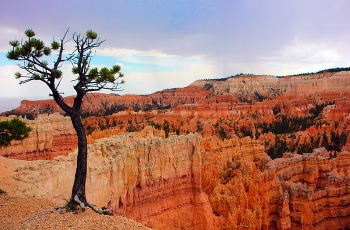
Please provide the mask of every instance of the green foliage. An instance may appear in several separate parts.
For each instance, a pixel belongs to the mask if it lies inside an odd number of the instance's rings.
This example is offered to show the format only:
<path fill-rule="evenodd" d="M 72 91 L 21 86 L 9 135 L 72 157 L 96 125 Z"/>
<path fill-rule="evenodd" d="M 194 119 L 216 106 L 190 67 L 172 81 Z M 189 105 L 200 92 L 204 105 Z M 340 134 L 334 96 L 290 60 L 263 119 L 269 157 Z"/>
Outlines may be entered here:
<path fill-rule="evenodd" d="M 217 132 L 218 132 L 219 137 L 223 140 L 227 139 L 227 135 L 226 130 L 222 127 L 220 127 Z"/>
<path fill-rule="evenodd" d="M 268 98 L 262 95 L 256 91 L 254 93 L 254 99 L 257 101 L 261 102 L 266 99 Z"/>
<path fill-rule="evenodd" d="M 20 72 L 16 72 L 15 75 L 16 79 L 17 79 L 23 76 L 21 74 Z"/>
<path fill-rule="evenodd" d="M 49 56 L 51 53 L 51 49 L 48 47 L 44 47 L 43 50 L 44 55 Z"/>
<path fill-rule="evenodd" d="M 51 46 L 53 50 L 56 50 L 60 48 L 60 44 L 56 41 L 52 41 L 54 42 L 51 42 Z"/>
<path fill-rule="evenodd" d="M 14 41 L 9 41 L 9 44 L 14 47 L 18 47 L 20 44 L 18 40 L 12 40 Z"/>
<path fill-rule="evenodd" d="M 149 124 L 156 129 L 159 130 L 161 129 L 161 125 L 159 124 L 155 121 L 150 121 Z"/>
<path fill-rule="evenodd" d="M 73 66 L 72 69 L 72 73 L 74 74 L 78 74 L 79 73 L 78 70 L 79 72 L 78 68 L 79 67 Z"/>
<path fill-rule="evenodd" d="M 119 73 L 119 72 L 121 69 L 122 68 L 118 65 L 114 65 L 111 70 L 112 73 Z"/>
<path fill-rule="evenodd" d="M 48 66 L 48 62 L 44 60 L 45 61 L 42 61 L 43 66 Z"/>
<path fill-rule="evenodd" d="M 88 30 L 85 35 L 90 39 L 94 40 L 95 39 L 97 38 L 98 34 L 97 33 L 92 31 L 93 30 Z"/>
<path fill-rule="evenodd" d="M 31 29 L 27 29 L 25 32 L 25 35 L 30 38 L 35 36 L 35 32 Z"/>
<path fill-rule="evenodd" d="M 8 59 L 13 60 L 17 60 L 28 61 L 27 66 L 29 68 L 33 67 L 35 63 L 42 67 L 46 65 L 40 65 L 43 63 L 38 62 L 34 62 L 35 58 L 39 58 L 43 56 L 43 55 L 47 56 L 51 54 L 52 49 L 58 49 L 60 43 L 56 42 L 52 42 L 51 45 L 54 48 L 45 47 L 45 45 L 43 41 L 39 39 L 34 38 L 35 34 L 34 30 L 29 29 L 25 31 L 25 34 L 28 38 L 28 40 L 21 44 L 18 40 L 14 40 L 9 42 L 9 43 L 12 47 L 12 51 L 11 49 L 6 55 Z M 22 68 L 25 69 L 25 67 Z M 18 77 L 17 74 L 16 77 Z"/>
<path fill-rule="evenodd" d="M 19 50 L 17 46 L 16 49 L 14 49 L 10 51 L 6 54 L 6 57 L 10 60 L 14 60 L 18 59 L 21 54 L 22 53 L 20 49 Z"/>
<path fill-rule="evenodd" d="M 53 72 L 53 75 L 56 79 L 61 77 L 62 75 L 62 71 L 57 69 L 56 68 Z"/>
<path fill-rule="evenodd" d="M 248 128 L 246 126 L 242 126 L 240 132 L 242 133 L 242 137 L 244 137 L 248 136 L 253 137 L 252 131 Z"/>
<path fill-rule="evenodd" d="M 217 121 L 213 126 L 217 134 L 221 139 L 222 140 L 224 140 L 228 138 L 227 131 L 226 133 L 226 128 L 222 126 L 226 126 L 227 124 L 227 123 L 224 119 L 220 118 L 221 119 Z"/>
<path fill-rule="evenodd" d="M 29 133 L 32 129 L 31 127 L 26 126 L 26 123 L 22 121 L 17 118 L 15 118 L 9 121 L 4 121 L 0 122 L 0 146 L 4 146 L 5 147 L 9 146 L 11 141 L 14 140 L 22 140 L 28 137 Z"/>
<path fill-rule="evenodd" d="M 267 153 L 271 158 L 272 159 L 278 158 L 282 157 L 283 153 L 289 151 L 289 149 L 287 145 L 286 140 L 282 138 L 282 139 L 277 135 L 276 134 L 275 145 L 273 146 L 269 146 L 271 147 L 267 149 Z"/>
<path fill-rule="evenodd" d="M 99 72 L 98 69 L 99 68 L 92 68 L 91 70 L 90 68 L 89 75 L 91 76 L 88 76 L 92 79 L 97 76 Z"/>
<path fill-rule="evenodd" d="M 273 122 L 269 124 L 264 122 L 259 124 L 258 127 L 262 129 L 262 134 L 266 133 L 271 132 L 275 134 L 284 134 L 291 133 L 299 131 L 303 131 L 312 126 L 316 124 L 315 118 L 313 117 L 289 117 L 285 115 L 281 115 L 278 119 Z"/>
<path fill-rule="evenodd" d="M 313 117 L 316 118 L 320 115 L 324 108 L 328 106 L 328 105 L 332 105 L 336 103 L 334 101 L 330 101 L 332 102 L 321 104 L 322 105 L 315 104 L 315 107 L 311 109 L 310 108 L 310 112 L 309 110 L 310 114 L 312 114 Z"/>
<path fill-rule="evenodd" d="M 98 68 L 90 68 L 91 54 L 93 49 L 97 47 L 104 41 L 100 41 L 97 33 L 89 29 L 83 37 L 79 34 L 73 34 L 72 39 L 76 44 L 76 48 L 71 54 L 67 54 L 64 58 L 63 45 L 70 40 L 64 41 L 67 32 L 61 42 L 52 41 L 49 46 L 45 46 L 45 44 L 42 40 L 35 38 L 35 32 L 31 29 L 27 29 L 25 33 L 27 40 L 20 42 L 17 40 L 13 40 L 9 42 L 12 49 L 6 53 L 6 57 L 11 60 L 23 61 L 23 64 L 19 65 L 20 68 L 26 70 L 29 76 L 25 76 L 19 73 L 14 76 L 18 79 L 27 79 L 25 80 L 21 80 L 20 84 L 33 80 L 40 80 L 46 83 L 52 91 L 57 91 L 57 86 L 59 86 L 60 82 L 55 83 L 55 79 L 61 79 L 62 75 L 62 71 L 58 69 L 61 68 L 64 62 L 70 62 L 73 64 L 72 73 L 79 75 L 77 78 L 79 87 L 83 88 L 85 92 L 96 91 L 103 89 L 108 89 L 114 91 L 119 90 L 118 84 L 124 84 L 125 80 L 116 80 L 125 76 L 120 72 L 121 68 L 117 65 L 112 66 L 110 69 L 106 67 L 99 70 Z M 59 50 L 57 60 L 53 62 L 53 67 L 49 67 L 49 63 L 40 59 L 44 56 L 49 56 L 55 50 Z M 56 92 L 52 95 L 57 95 L 60 93 Z"/>

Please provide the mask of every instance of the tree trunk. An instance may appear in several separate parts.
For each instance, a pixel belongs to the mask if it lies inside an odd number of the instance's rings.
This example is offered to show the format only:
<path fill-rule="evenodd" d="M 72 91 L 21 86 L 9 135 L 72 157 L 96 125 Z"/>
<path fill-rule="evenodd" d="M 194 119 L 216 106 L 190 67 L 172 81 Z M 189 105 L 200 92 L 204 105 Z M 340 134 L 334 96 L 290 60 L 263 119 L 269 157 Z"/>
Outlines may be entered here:
<path fill-rule="evenodd" d="M 72 123 L 76 131 L 78 139 L 78 147 L 77 164 L 75 176 L 74 183 L 72 190 L 71 199 L 69 205 L 71 208 L 75 208 L 78 204 L 74 201 L 74 197 L 77 196 L 80 201 L 85 204 L 87 203 L 85 189 L 86 185 L 87 165 L 87 142 L 85 130 L 80 117 L 79 114 L 74 113 L 70 115 Z"/>

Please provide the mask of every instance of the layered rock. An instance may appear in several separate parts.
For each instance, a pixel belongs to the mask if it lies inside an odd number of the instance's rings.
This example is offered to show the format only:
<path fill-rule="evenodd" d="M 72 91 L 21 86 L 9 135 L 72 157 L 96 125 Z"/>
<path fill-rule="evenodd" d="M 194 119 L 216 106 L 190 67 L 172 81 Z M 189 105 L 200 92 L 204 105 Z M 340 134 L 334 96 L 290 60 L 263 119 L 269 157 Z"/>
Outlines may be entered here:
<path fill-rule="evenodd" d="M 90 95 L 84 109 L 92 114 L 115 114 L 101 117 L 91 116 L 83 120 L 88 134 L 89 143 L 96 142 L 89 147 L 88 199 L 97 205 L 112 208 L 118 213 L 135 219 L 151 227 L 160 229 L 348 229 L 350 220 L 349 154 L 350 148 L 350 106 L 348 89 L 350 72 L 326 72 L 284 77 L 242 75 L 222 80 L 200 80 L 182 89 L 171 89 L 145 96 L 129 95 L 122 96 L 98 94 Z M 7 181 L 4 185 L 10 185 L 9 178 L 16 178 L 17 187 L 12 193 L 45 196 L 60 200 L 69 196 L 75 169 L 75 152 L 67 157 L 54 157 L 71 151 L 76 145 L 75 133 L 68 118 L 55 115 L 42 115 L 35 121 L 25 120 L 34 130 L 29 139 L 14 143 L 11 148 L 1 150 L 1 154 L 10 158 L 27 159 L 54 159 L 50 161 L 24 162 L 0 158 Z M 50 101 L 32 102 L 24 101 L 17 111 L 27 112 L 56 111 Z M 275 148 L 282 144 L 303 155 L 292 154 L 282 149 L 283 158 L 271 160 L 267 153 L 271 146 Z M 289 134 L 276 125 L 284 119 L 292 126 L 294 117 L 296 126 Z M 197 131 L 201 138 L 197 135 L 175 136 Z M 141 131 L 137 134 L 114 134 Z M 73 97 L 67 97 L 66 101 L 71 103 Z M 315 149 L 324 146 L 330 150 Z"/>
<path fill-rule="evenodd" d="M 108 138 L 99 140 L 89 147 L 87 186 L 87 199 L 100 207 L 105 206 L 112 209 L 117 213 L 136 220 L 150 227 L 158 229 L 219 229 L 219 223 L 212 212 L 208 197 L 202 190 L 201 175 L 201 155 L 199 137 L 193 134 L 185 136 L 175 136 L 164 139 L 158 137 L 154 137 L 152 132 L 148 132 L 145 138 L 137 134 L 121 134 Z M 8 165 L 15 164 L 13 177 L 17 183 L 24 181 L 10 192 L 5 186 L 4 190 L 13 194 L 43 196 L 51 198 L 59 202 L 64 198 L 69 198 L 75 167 L 76 151 L 66 157 L 60 156 L 50 161 L 14 162 L 14 160 L 1 158 L 1 161 Z"/>
<path fill-rule="evenodd" d="M 199 80 L 184 88 L 164 90 L 150 95 L 137 95 L 93 94 L 86 97 L 83 106 L 83 117 L 89 116 L 84 121 L 89 136 L 89 143 L 98 138 L 106 137 L 122 132 L 133 132 L 142 130 L 145 126 L 150 125 L 158 129 L 167 129 L 166 136 L 174 134 L 185 134 L 191 132 L 197 132 L 206 137 L 219 136 L 223 139 L 228 138 L 250 136 L 256 138 L 263 134 L 265 143 L 273 143 L 277 137 L 272 135 L 265 136 L 269 131 L 281 134 L 284 130 L 268 130 L 274 123 L 280 122 L 284 116 L 290 120 L 297 117 L 299 123 L 289 136 L 280 136 L 289 143 L 288 150 L 294 152 L 302 153 L 316 147 L 326 147 L 337 151 L 350 145 L 350 139 L 344 141 L 344 136 L 350 132 L 350 96 L 346 86 L 350 83 L 350 71 L 325 71 L 313 74 L 303 74 L 294 76 L 278 77 L 263 75 L 241 75 L 219 80 Z M 33 101 L 23 101 L 20 107 L 8 113 L 23 114 L 59 111 L 53 100 Z M 324 142 L 323 131 L 327 137 L 333 134 L 343 134 L 342 141 L 336 146 L 329 147 L 330 142 Z M 69 104 L 73 102 L 73 97 L 68 97 L 64 100 Z M 295 135 L 301 137 L 300 142 L 292 140 Z M 296 134 L 299 130 L 306 133 Z M 280 157 L 283 153 L 279 153 L 275 156 Z M 309 119 L 307 122 L 301 119 Z M 272 146 L 266 145 L 270 149 Z"/>
<path fill-rule="evenodd" d="M 323 148 L 316 150 L 312 153 L 302 155 L 292 154 L 286 154 L 284 158 L 272 160 L 268 157 L 259 143 L 249 138 L 235 139 L 222 142 L 208 139 L 202 143 L 204 150 L 202 154 L 203 158 L 203 188 L 209 196 L 214 213 L 219 216 L 224 229 L 348 229 L 350 225 L 350 186 L 349 167 L 350 153 L 344 152 L 334 158 Z"/>
<path fill-rule="evenodd" d="M 50 159 L 60 155 L 67 155 L 77 147 L 77 140 L 76 133 L 72 125 L 69 117 L 65 117 L 59 114 L 55 114 L 47 115 L 43 114 L 38 116 L 35 120 L 22 119 L 28 126 L 32 127 L 32 131 L 30 132 L 29 137 L 21 141 L 12 141 L 9 147 L 0 148 L 0 155 L 10 158 L 27 160 Z M 0 117 L 0 121 L 12 119 L 14 117 L 10 116 L 11 117 Z"/>
<path fill-rule="evenodd" d="M 108 115 L 122 111 L 126 109 L 131 108 L 136 111 L 142 110 L 146 111 L 151 110 L 173 108 L 181 104 L 192 104 L 205 99 L 211 92 L 207 90 L 203 91 L 201 87 L 189 86 L 188 87 L 176 89 L 168 89 L 149 95 L 125 95 L 121 96 L 116 94 L 105 94 L 99 93 L 89 94 L 85 96 L 82 107 L 82 112 L 84 116 L 99 115 Z M 35 101 L 23 100 L 20 106 L 14 110 L 2 113 L 3 116 L 11 114 L 19 115 L 24 114 L 29 114 L 35 117 L 39 114 L 48 113 L 53 113 L 58 112 L 64 115 L 64 113 L 52 99 Z M 63 99 L 68 105 L 72 105 L 74 100 L 74 96 L 70 96 Z"/>
<path fill-rule="evenodd" d="M 281 77 L 277 77 L 266 75 L 239 75 L 218 81 L 214 79 L 212 80 L 198 80 L 191 84 L 191 86 L 197 86 L 212 89 L 214 95 L 221 95 L 225 93 L 233 94 L 237 97 L 242 97 L 246 96 L 253 100 L 258 101 L 265 98 L 269 99 L 273 99 L 283 95 L 287 96 L 289 95 L 295 97 L 295 96 L 304 97 L 314 93 L 329 91 L 344 93 L 347 91 L 344 86 L 350 83 L 349 75 L 349 71 L 331 72 L 324 71 L 319 73 Z"/>
<path fill-rule="evenodd" d="M 175 136 L 164 138 L 154 136 L 150 126 L 139 134 L 126 133 L 98 140 L 89 147 L 87 186 L 87 198 L 96 205 L 111 208 L 117 213 L 127 216 L 155 229 L 348 229 L 350 221 L 350 153 L 344 151 L 334 158 L 323 148 L 317 149 L 312 153 L 302 155 L 292 154 L 285 154 L 283 158 L 273 160 L 264 152 L 264 148 L 259 141 L 248 138 L 233 138 L 222 142 L 214 137 L 200 139 L 199 135 Z M 60 156 L 51 161 L 43 160 L 31 162 L 0 158 L 2 173 L 0 179 L 5 191 L 19 195 L 48 197 L 60 202 L 69 196 L 75 169 L 75 160 L 77 151 L 67 156 Z"/>

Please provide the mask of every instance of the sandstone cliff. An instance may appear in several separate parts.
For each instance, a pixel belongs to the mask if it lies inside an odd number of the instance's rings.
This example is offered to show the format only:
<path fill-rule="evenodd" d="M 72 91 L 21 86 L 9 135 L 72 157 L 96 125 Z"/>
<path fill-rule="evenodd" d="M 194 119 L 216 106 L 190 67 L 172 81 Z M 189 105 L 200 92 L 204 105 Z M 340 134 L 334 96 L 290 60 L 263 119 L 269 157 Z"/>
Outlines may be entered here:
<path fill-rule="evenodd" d="M 69 117 L 65 117 L 59 114 L 55 114 L 47 115 L 43 114 L 38 116 L 35 120 L 22 119 L 28 126 L 32 127 L 29 137 L 21 141 L 12 141 L 10 146 L 5 148 L 0 148 L 0 155 L 8 158 L 29 160 L 48 159 L 52 159 L 57 156 L 62 155 L 66 155 L 77 147 L 77 141 L 76 134 Z M 12 116 L 8 117 L 0 117 L 0 121 L 11 119 Z"/>
<path fill-rule="evenodd" d="M 294 154 L 285 154 L 283 158 L 273 160 L 264 152 L 264 148 L 259 141 L 248 138 L 234 138 L 223 141 L 213 138 L 201 138 L 197 135 L 173 136 L 167 138 L 155 137 L 150 127 L 140 134 L 126 133 L 98 140 L 89 147 L 89 153 L 87 188 L 87 197 L 92 203 L 114 209 L 116 213 L 127 216 L 155 229 L 346 229 L 350 227 L 350 153 L 344 151 L 334 158 L 323 148 L 317 149 L 312 153 L 302 155 Z M 68 156 L 60 156 L 51 161 L 43 160 L 27 162 L 0 157 L 3 172 L 0 178 L 4 190 L 18 195 L 50 197 L 59 201 L 69 196 L 74 174 L 76 151 Z"/>
<path fill-rule="evenodd" d="M 240 75 L 218 80 L 199 80 L 184 88 L 164 90 L 150 95 L 139 95 L 91 94 L 86 97 L 83 107 L 83 115 L 85 126 L 89 135 L 89 143 L 101 137 L 106 137 L 122 132 L 133 132 L 142 130 L 145 126 L 150 125 L 157 129 L 165 130 L 166 137 L 175 134 L 185 134 L 191 132 L 197 132 L 204 137 L 218 136 L 222 139 L 248 136 L 263 141 L 269 155 L 274 158 L 282 156 L 284 152 L 288 151 L 300 153 L 308 152 L 317 147 L 324 147 L 328 150 L 337 152 L 348 149 L 350 145 L 350 100 L 350 94 L 347 87 L 350 83 L 350 71 L 339 71 L 329 70 L 316 73 L 282 77 L 277 77 L 265 75 Z M 43 101 L 23 101 L 20 107 L 4 114 L 36 114 L 46 112 L 60 111 L 52 100 Z M 72 101 L 73 97 L 64 98 L 68 103 Z"/>
<path fill-rule="evenodd" d="M 284 77 L 241 75 L 219 80 L 201 80 L 181 89 L 169 89 L 150 95 L 109 95 L 99 94 L 89 95 L 84 105 L 85 112 L 83 121 L 88 134 L 89 152 L 88 199 L 100 206 L 109 206 L 119 213 L 158 229 L 349 229 L 350 215 L 349 159 L 350 143 L 350 94 L 348 90 L 350 71 L 324 71 L 318 73 Z M 1 150 L 1 155 L 11 158 L 40 161 L 30 162 L 0 158 L 3 185 L 13 193 L 26 195 L 47 196 L 60 201 L 69 196 L 75 169 L 75 152 L 68 155 L 76 146 L 76 139 L 69 118 L 55 114 L 51 115 L 39 115 L 36 120 L 24 120 L 34 128 L 29 138 L 20 142 L 14 142 L 10 148 Z M 35 102 L 25 101 L 14 112 L 20 114 L 59 111 L 51 100 Z M 38 159 L 52 159 L 45 161 Z"/>
<path fill-rule="evenodd" d="M 314 152 L 302 155 L 294 154 L 285 154 L 284 158 L 272 160 L 264 153 L 264 149 L 259 143 L 249 138 L 221 141 L 206 140 L 202 143 L 204 150 L 202 154 L 203 158 L 203 188 L 209 196 L 214 213 L 220 217 L 224 229 L 348 229 L 350 225 L 350 209 L 349 178 L 350 152 L 344 152 L 332 159 L 329 153 L 323 148 L 314 150 Z"/>
<path fill-rule="evenodd" d="M 196 103 L 199 101 L 203 100 L 209 95 L 210 91 L 202 90 L 202 87 L 188 86 L 188 87 L 175 89 L 168 89 L 149 95 L 124 95 L 95 93 L 86 95 L 83 102 L 82 109 L 83 116 L 99 115 L 97 116 L 105 115 L 109 115 L 131 108 L 136 111 L 142 110 L 145 111 L 161 109 L 162 110 L 170 108 L 174 108 L 178 105 L 190 103 Z M 31 117 L 35 117 L 39 114 L 60 112 L 58 113 L 65 114 L 56 104 L 52 98 L 47 100 L 34 101 L 24 100 L 22 101 L 20 106 L 14 110 L 2 113 L 3 117 L 11 114 L 16 115 L 30 115 Z M 69 105 L 73 104 L 74 96 L 70 96 L 63 99 Z"/>
<path fill-rule="evenodd" d="M 160 229 L 218 229 L 219 222 L 212 212 L 208 197 L 202 190 L 201 177 L 201 161 L 202 160 L 198 135 L 176 136 L 165 139 L 154 137 L 152 131 L 144 138 L 137 134 L 121 134 L 108 138 L 99 140 L 89 147 L 88 175 L 87 180 L 87 198 L 93 203 L 101 207 L 106 206 L 113 209 L 116 213 L 124 215 L 153 228 Z M 39 160 L 30 162 L 1 158 L 1 161 L 15 169 L 11 176 L 16 179 L 17 185 L 7 192 L 19 195 L 40 196 L 50 197 L 61 202 L 63 198 L 69 198 L 75 167 L 76 151 L 66 157 L 60 156 L 50 161 Z M 5 191 L 9 189 L 4 182 Z"/>

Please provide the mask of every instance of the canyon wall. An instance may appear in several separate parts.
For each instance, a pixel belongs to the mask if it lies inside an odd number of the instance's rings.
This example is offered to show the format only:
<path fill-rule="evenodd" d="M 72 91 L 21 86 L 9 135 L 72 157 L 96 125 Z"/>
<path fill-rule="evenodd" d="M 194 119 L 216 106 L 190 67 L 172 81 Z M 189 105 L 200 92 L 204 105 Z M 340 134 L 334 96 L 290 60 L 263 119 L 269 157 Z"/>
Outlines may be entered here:
<path fill-rule="evenodd" d="M 203 80 L 196 81 L 187 87 L 175 89 L 168 89 L 149 95 L 127 95 L 121 96 L 113 94 L 90 94 L 84 99 L 82 119 L 88 134 L 89 143 L 96 139 L 124 132 L 138 132 L 148 125 L 167 131 L 166 136 L 177 134 L 186 134 L 190 132 L 198 132 L 202 137 L 218 136 L 223 139 L 248 136 L 263 141 L 268 153 L 272 158 L 281 157 L 284 152 L 288 151 L 300 153 L 308 152 L 317 147 L 325 147 L 330 151 L 350 150 L 350 94 L 347 86 L 350 84 L 350 71 L 334 71 L 330 70 L 312 74 L 303 74 L 294 76 L 278 77 L 263 75 L 239 75 L 223 79 Z M 23 101 L 20 107 L 3 115 L 14 113 L 18 115 L 48 113 L 60 110 L 52 99 L 42 101 Z M 73 97 L 68 97 L 64 99 L 68 104 L 73 102 Z M 278 143 L 280 147 L 274 146 L 269 143 Z M 21 153 L 17 152 L 14 157 L 18 158 Z M 67 138 L 62 143 L 75 139 Z M 67 154 L 67 150 L 62 150 L 62 154 Z M 21 159 L 26 159 L 23 152 Z M 61 140 L 58 136 L 53 140 Z M 3 153 L 7 156 L 11 157 L 9 153 Z M 30 159 L 41 159 L 33 157 Z M 285 125 L 290 124 L 290 128 Z"/>
<path fill-rule="evenodd" d="M 21 119 L 23 121 L 32 128 L 28 138 L 20 141 L 12 141 L 9 147 L 0 148 L 0 155 L 8 158 L 28 160 L 48 159 L 52 159 L 57 156 L 62 155 L 67 155 L 77 147 L 77 140 L 76 133 L 72 125 L 69 117 L 65 117 L 57 113 L 52 115 L 43 114 L 38 116 L 35 120 Z M 9 120 L 13 118 L 13 115 L 8 117 L 0 117 L 0 121 Z"/>
<path fill-rule="evenodd" d="M 345 229 L 350 228 L 350 152 L 343 152 L 334 158 L 323 148 L 316 149 L 312 152 L 302 155 L 286 153 L 283 158 L 272 160 L 268 157 L 260 143 L 248 137 L 241 139 L 233 139 L 220 142 L 220 141 L 208 139 L 202 142 L 203 167 L 202 172 L 203 189 L 208 194 L 213 211 L 221 219 L 222 229 Z"/>
<path fill-rule="evenodd" d="M 116 95 L 94 94 L 85 99 L 83 122 L 88 133 L 89 153 L 87 192 L 88 199 L 100 207 L 104 206 L 156 229 L 350 229 L 350 108 L 349 93 L 350 71 L 332 72 L 323 71 L 319 73 L 284 77 L 241 75 L 219 80 L 199 80 L 185 88 L 164 90 L 151 95 Z M 0 180 L 4 190 L 17 195 L 50 197 L 61 204 L 70 194 L 75 168 L 76 148 L 76 135 L 68 117 L 54 115 L 38 115 L 36 120 L 23 119 L 33 130 L 28 139 L 12 143 L 11 147 L 1 149 L 0 166 Z M 60 111 L 51 99 L 37 102 L 23 101 L 19 108 L 11 112 L 22 114 Z M 73 97 L 66 97 L 66 102 L 71 103 Z M 9 159 L 38 160 L 31 162 Z"/>
<path fill-rule="evenodd" d="M 89 146 L 87 185 L 87 199 L 100 207 L 104 206 L 112 209 L 117 213 L 133 219 L 155 229 L 218 229 L 220 224 L 217 218 L 212 212 L 208 197 L 202 190 L 201 175 L 201 161 L 200 140 L 199 136 L 192 134 L 185 136 L 175 136 L 164 139 L 158 137 L 154 137 L 152 132 L 147 132 L 143 138 L 141 134 L 128 133 L 98 140 L 93 144 Z M 6 192 L 19 195 L 52 197 L 57 203 L 62 203 L 63 198 L 69 198 L 75 169 L 75 160 L 77 152 L 76 151 L 68 156 L 60 156 L 50 161 L 43 160 L 33 161 L 17 161 L 13 176 L 17 183 L 24 182 L 14 187 L 12 191 Z M 11 164 L 16 160 L 1 158 L 2 161 Z M 8 190 L 5 185 L 4 191 Z"/>
<path fill-rule="evenodd" d="M 342 152 L 336 156 L 332 156 L 323 148 L 316 149 L 311 153 L 302 155 L 286 153 L 283 158 L 272 160 L 265 152 L 259 141 L 248 138 L 234 138 L 222 141 L 213 137 L 201 139 L 197 134 L 164 138 L 154 136 L 153 129 L 149 127 L 140 133 L 126 133 L 98 140 L 89 147 L 88 175 L 87 180 L 87 198 L 96 205 L 111 208 L 118 214 L 124 215 L 155 229 L 344 229 L 350 228 L 350 152 Z M 73 181 L 75 166 L 76 151 L 67 156 L 59 156 L 52 160 L 22 161 L 0 157 L 0 163 L 6 171 L 0 178 L 4 190 L 17 195 L 50 197 L 62 204 L 64 198 L 68 199 Z M 10 186 L 10 178 L 16 186 Z"/>
<path fill-rule="evenodd" d="M 83 101 L 82 110 L 83 116 L 99 115 L 109 115 L 131 108 L 136 111 L 142 110 L 145 111 L 161 109 L 161 110 L 175 107 L 182 104 L 192 104 L 205 99 L 210 94 L 211 90 L 202 90 L 202 87 L 194 86 L 188 86 L 188 87 L 172 89 L 168 89 L 149 95 L 124 95 L 96 93 L 86 95 Z M 53 99 L 48 99 L 46 100 L 33 101 L 27 100 L 23 100 L 18 108 L 11 111 L 8 111 L 1 114 L 2 116 L 15 115 L 21 115 L 25 114 L 35 118 L 39 114 L 50 113 L 54 113 L 58 112 L 64 114 L 63 110 L 59 108 Z M 64 98 L 64 100 L 68 105 L 72 105 L 74 100 L 74 96 L 69 96 Z"/>

